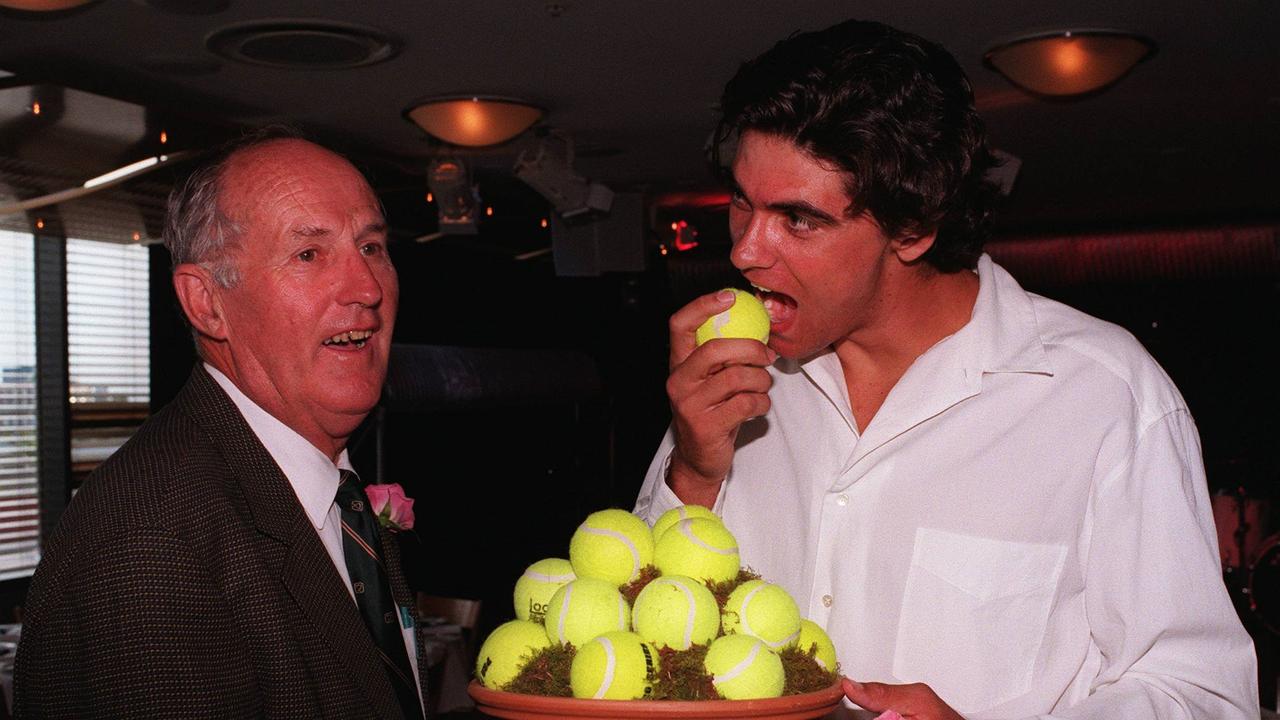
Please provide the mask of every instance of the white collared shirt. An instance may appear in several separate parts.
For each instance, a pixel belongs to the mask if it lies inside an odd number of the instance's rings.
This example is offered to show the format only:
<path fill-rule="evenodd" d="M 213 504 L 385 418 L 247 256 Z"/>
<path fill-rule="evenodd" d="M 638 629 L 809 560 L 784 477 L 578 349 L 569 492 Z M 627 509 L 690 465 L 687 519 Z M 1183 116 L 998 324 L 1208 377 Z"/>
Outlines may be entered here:
<path fill-rule="evenodd" d="M 204 368 L 228 395 L 255 434 L 287 478 L 299 502 L 317 533 L 354 603 L 355 597 L 345 559 L 342 538 L 340 511 L 335 501 L 341 470 L 353 470 L 346 449 L 341 450 L 337 464 L 302 436 L 256 404 L 219 370 L 205 362 Z M 412 625 L 406 625 L 403 612 L 397 613 L 414 677 L 419 686 L 420 702 L 422 690 L 417 666 L 416 641 Z"/>
<path fill-rule="evenodd" d="M 980 289 L 970 323 L 917 358 L 861 434 L 853 418 L 840 362 L 830 350 L 802 364 L 783 361 L 772 367 L 771 411 L 741 428 L 735 458 L 715 508 L 739 542 L 743 563 L 792 593 L 804 615 L 829 630 L 843 674 L 862 681 L 925 682 L 966 718 L 1257 719 L 1258 709 L 1255 652 L 1225 592 L 1196 428 L 1180 394 L 1156 363 L 1127 331 L 1025 291 L 986 255 L 978 267 Z M 674 440 L 668 431 L 641 488 L 635 512 L 650 521 L 680 502 L 663 480 Z"/>

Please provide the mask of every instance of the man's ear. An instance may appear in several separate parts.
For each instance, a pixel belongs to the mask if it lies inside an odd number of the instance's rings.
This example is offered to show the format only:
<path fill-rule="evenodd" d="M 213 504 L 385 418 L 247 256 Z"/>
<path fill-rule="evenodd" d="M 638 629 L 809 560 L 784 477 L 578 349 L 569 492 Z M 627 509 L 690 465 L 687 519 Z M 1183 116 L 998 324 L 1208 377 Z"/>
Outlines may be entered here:
<path fill-rule="evenodd" d="M 186 316 L 191 324 L 200 334 L 216 340 L 226 340 L 226 323 L 223 315 L 220 294 L 222 287 L 217 284 L 209 271 L 195 263 L 185 263 L 174 267 L 173 280 L 175 292 Z"/>
<path fill-rule="evenodd" d="M 890 246 L 891 251 L 897 256 L 902 263 L 910 265 L 918 261 L 932 246 L 936 238 L 936 231 L 921 235 L 904 235 L 891 241 Z"/>

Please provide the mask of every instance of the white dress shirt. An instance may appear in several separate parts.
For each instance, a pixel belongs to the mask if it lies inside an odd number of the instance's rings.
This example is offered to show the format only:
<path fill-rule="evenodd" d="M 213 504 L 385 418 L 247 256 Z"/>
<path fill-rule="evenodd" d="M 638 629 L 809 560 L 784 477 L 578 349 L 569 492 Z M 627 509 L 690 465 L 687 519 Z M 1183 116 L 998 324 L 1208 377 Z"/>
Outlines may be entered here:
<path fill-rule="evenodd" d="M 743 563 L 790 591 L 806 616 L 829 630 L 844 675 L 863 681 L 924 682 L 966 718 L 1255 719 L 1259 716 L 1255 654 L 1225 591 L 1196 428 L 1183 400 L 1167 376 L 1130 333 L 1024 290 L 985 254 L 978 267 L 980 290 L 970 322 L 916 359 L 861 434 L 854 422 L 840 363 L 830 350 L 803 363 L 781 361 L 772 368 L 771 411 L 741 427 L 734 462 L 715 507 L 739 542 Z M 650 521 L 680 502 L 663 480 L 674 440 L 668 431 L 641 489 L 635 512 Z"/>
<path fill-rule="evenodd" d="M 341 470 L 353 470 L 346 449 L 342 450 L 336 464 L 322 452 L 299 434 L 252 401 L 227 377 L 208 363 L 204 363 L 204 368 L 228 395 L 288 480 L 303 509 L 316 531 L 354 603 L 355 597 L 345 559 L 339 509 L 335 502 Z M 398 614 L 407 653 L 421 700 L 422 689 L 417 665 L 416 642 L 412 625 L 406 625 L 403 613 Z"/>

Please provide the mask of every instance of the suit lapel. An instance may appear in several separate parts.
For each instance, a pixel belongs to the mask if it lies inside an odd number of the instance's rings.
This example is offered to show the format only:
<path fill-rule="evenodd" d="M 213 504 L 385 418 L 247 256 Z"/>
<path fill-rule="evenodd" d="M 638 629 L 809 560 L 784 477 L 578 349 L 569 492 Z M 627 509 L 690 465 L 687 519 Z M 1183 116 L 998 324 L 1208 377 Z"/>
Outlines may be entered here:
<path fill-rule="evenodd" d="M 417 606 L 414 595 L 403 574 L 398 542 L 396 536 L 386 528 L 379 526 L 380 542 L 386 569 L 394 600 L 397 606 L 409 608 L 414 624 L 415 651 L 419 685 L 422 696 L 424 709 L 426 705 L 426 696 L 429 690 L 427 679 L 427 665 L 425 653 L 425 644 L 426 640 L 423 630 L 422 620 L 417 611 Z"/>
<path fill-rule="evenodd" d="M 397 720 L 403 717 L 375 646 L 330 557 L 298 501 L 291 485 L 225 393 L 204 369 L 198 366 L 177 401 L 188 404 L 188 414 L 202 426 L 222 451 L 252 515 L 254 526 L 265 536 L 262 554 L 301 612 L 349 670 L 348 677 L 358 685 L 380 717 Z"/>

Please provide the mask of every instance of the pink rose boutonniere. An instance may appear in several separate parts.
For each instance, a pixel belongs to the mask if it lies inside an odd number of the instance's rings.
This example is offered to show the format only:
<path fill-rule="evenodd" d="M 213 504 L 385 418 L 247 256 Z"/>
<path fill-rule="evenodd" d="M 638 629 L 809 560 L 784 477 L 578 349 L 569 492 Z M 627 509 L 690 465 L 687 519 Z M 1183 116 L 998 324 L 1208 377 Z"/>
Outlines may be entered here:
<path fill-rule="evenodd" d="M 406 497 L 400 484 L 372 484 L 365 487 L 365 491 L 380 525 L 394 532 L 412 529 L 414 524 L 413 499 Z"/>

